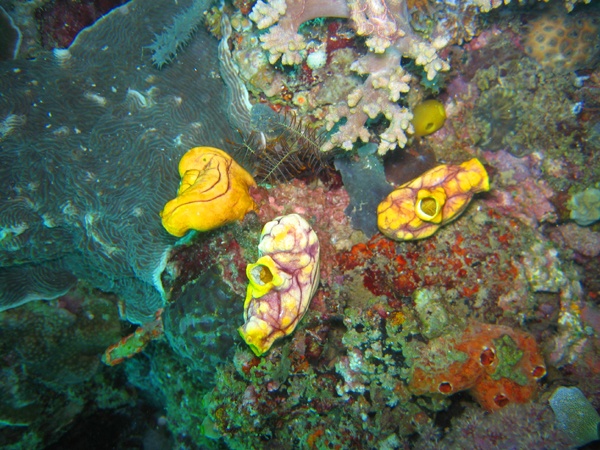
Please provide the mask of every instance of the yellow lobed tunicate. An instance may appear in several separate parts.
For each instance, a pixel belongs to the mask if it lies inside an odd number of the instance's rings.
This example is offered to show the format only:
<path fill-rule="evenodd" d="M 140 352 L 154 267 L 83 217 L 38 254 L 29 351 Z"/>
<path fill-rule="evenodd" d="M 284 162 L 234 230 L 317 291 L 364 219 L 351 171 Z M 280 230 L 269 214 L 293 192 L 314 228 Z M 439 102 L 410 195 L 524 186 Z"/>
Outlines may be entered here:
<path fill-rule="evenodd" d="M 214 229 L 234 221 L 243 219 L 248 212 L 256 209 L 256 205 L 249 193 L 249 188 L 256 185 L 252 176 L 240 166 L 224 151 L 211 147 L 195 147 L 188 151 L 181 159 L 179 165 L 179 172 L 181 180 L 176 198 L 168 202 L 160 213 L 164 228 L 171 234 L 178 237 L 182 236 L 190 230 L 206 231 Z"/>
<path fill-rule="evenodd" d="M 292 333 L 299 322 L 306 312 L 319 283 L 319 271 L 320 249 L 317 235 L 303 218 L 295 213 L 277 218 L 263 226 L 259 248 L 259 259 L 254 263 L 247 266 L 246 273 L 249 280 L 244 308 L 244 325 L 239 328 L 239 333 L 257 356 L 261 356 L 270 349 L 275 340 Z"/>
<path fill-rule="evenodd" d="M 418 137 L 422 136 L 426 136 L 435 132 L 441 128 L 444 124 L 446 119 L 446 113 L 443 105 L 439 100 L 430 99 L 418 104 L 413 110 L 413 117 L 412 122 L 414 129 L 414 136 Z"/>
<path fill-rule="evenodd" d="M 474 194 L 490 190 L 488 173 L 478 159 L 474 158 L 459 165 L 441 165 L 426 172 L 421 176 L 397 188 L 384 200 L 378 205 L 378 227 L 385 236 L 397 240 L 409 240 L 426 238 L 432 235 L 438 228 L 455 219 L 464 211 Z"/>

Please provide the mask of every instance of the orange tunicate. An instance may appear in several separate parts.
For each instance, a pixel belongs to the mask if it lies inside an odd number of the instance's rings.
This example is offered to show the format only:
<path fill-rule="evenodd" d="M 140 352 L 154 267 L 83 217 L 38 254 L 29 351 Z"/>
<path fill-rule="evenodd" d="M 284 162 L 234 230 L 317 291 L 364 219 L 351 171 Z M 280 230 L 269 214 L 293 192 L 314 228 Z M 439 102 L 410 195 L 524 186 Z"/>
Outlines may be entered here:
<path fill-rule="evenodd" d="M 252 176 L 240 166 L 226 153 L 219 149 L 211 147 L 195 147 L 184 154 L 179 163 L 179 172 L 181 180 L 176 198 L 168 202 L 160 214 L 164 228 L 171 234 L 178 237 L 185 235 L 189 230 L 208 231 L 243 218 L 249 212 L 258 208 L 249 193 L 249 189 L 256 184 Z"/>

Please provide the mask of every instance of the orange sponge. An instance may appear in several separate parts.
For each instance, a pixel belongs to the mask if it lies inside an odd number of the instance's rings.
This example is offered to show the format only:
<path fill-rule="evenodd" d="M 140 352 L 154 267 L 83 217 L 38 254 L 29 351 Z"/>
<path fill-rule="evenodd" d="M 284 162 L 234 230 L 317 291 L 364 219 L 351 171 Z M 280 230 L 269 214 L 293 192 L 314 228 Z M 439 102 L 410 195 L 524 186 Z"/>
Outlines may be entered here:
<path fill-rule="evenodd" d="M 537 381 L 546 374 L 546 369 L 534 338 L 526 333 L 503 326 L 477 323 L 472 323 L 465 331 L 458 335 L 444 336 L 431 341 L 423 354 L 413 361 L 413 373 L 408 386 L 415 395 L 439 393 L 449 395 L 467 389 L 483 408 L 489 411 L 497 410 L 511 403 L 526 403 L 537 393 Z"/>

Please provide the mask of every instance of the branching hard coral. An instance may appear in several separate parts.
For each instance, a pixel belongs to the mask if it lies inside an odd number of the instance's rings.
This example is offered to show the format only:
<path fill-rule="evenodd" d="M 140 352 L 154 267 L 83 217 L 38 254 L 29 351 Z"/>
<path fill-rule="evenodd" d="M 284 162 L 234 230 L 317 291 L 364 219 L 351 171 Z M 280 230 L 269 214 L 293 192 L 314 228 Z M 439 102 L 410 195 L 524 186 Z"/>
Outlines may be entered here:
<path fill-rule="evenodd" d="M 360 0 L 343 1 L 337 0 L 332 3 L 316 3 L 312 1 L 289 2 L 277 25 L 261 38 L 263 48 L 269 52 L 269 59 L 272 64 L 281 57 L 283 64 L 299 64 L 304 60 L 306 44 L 297 31 L 300 24 L 309 18 L 320 17 L 338 17 L 349 18 L 358 35 L 367 36 L 366 44 L 372 52 L 357 61 L 351 68 L 358 74 L 366 76 L 364 84 L 349 95 L 347 101 L 343 100 L 330 107 L 326 119 L 326 128 L 331 131 L 342 119 L 347 120 L 332 135 L 330 141 L 323 146 L 324 151 L 339 147 L 350 150 L 358 139 L 366 143 L 372 136 L 366 125 L 369 119 L 376 119 L 381 113 L 390 123 L 380 137 L 378 152 L 382 154 L 398 146 L 403 147 L 407 140 L 405 132 L 410 128 L 411 115 L 408 109 L 399 105 L 400 95 L 408 92 L 410 77 L 399 64 L 402 57 L 414 59 L 416 64 L 423 66 L 429 80 L 433 80 L 439 71 L 448 70 L 449 65 L 438 57 L 437 51 L 445 46 L 449 41 L 442 39 L 429 43 L 412 30 L 409 22 L 410 16 L 404 1 Z M 261 1 L 255 8 L 253 20 L 261 27 L 265 27 L 277 20 L 275 12 L 279 13 L 284 10 L 283 5 L 276 1 L 269 10 Z"/>
<path fill-rule="evenodd" d="M 352 19 L 355 24 L 357 34 L 363 36 L 368 36 L 366 43 L 371 50 L 377 53 L 383 53 L 397 38 L 406 35 L 405 31 L 399 28 L 394 17 L 394 13 L 398 13 L 399 8 L 402 1 L 366 0 L 349 0 L 348 5 L 350 9 Z"/>
<path fill-rule="evenodd" d="M 378 151 L 381 155 L 398 146 L 403 147 L 407 141 L 406 131 L 412 134 L 412 115 L 407 108 L 401 106 L 397 103 L 401 94 L 409 91 L 409 84 L 411 77 L 400 65 L 401 55 L 393 49 L 389 49 L 383 55 L 369 54 L 359 60 L 352 65 L 352 69 L 360 74 L 369 74 L 363 85 L 350 94 L 347 101 L 332 107 L 326 117 L 326 128 L 331 131 L 342 118 L 347 119 L 324 145 L 321 149 L 328 151 L 336 147 L 340 147 L 346 150 L 351 150 L 358 138 L 365 143 L 370 140 L 371 134 L 366 125 L 367 121 L 378 117 L 381 112 L 389 122 L 389 126 L 380 136 Z"/>
<path fill-rule="evenodd" d="M 278 22 L 276 26 L 272 27 L 269 32 L 261 36 L 262 46 L 269 54 L 269 60 L 272 65 L 281 58 L 284 65 L 300 64 L 306 56 L 306 43 L 303 36 L 298 33 L 298 29 L 303 22 L 319 17 L 338 17 L 345 18 L 349 17 L 346 0 L 336 0 L 324 2 L 320 0 L 307 0 L 295 1 L 273 0 L 267 4 L 258 0 L 249 17 L 256 23 L 259 29 L 264 29 Z"/>

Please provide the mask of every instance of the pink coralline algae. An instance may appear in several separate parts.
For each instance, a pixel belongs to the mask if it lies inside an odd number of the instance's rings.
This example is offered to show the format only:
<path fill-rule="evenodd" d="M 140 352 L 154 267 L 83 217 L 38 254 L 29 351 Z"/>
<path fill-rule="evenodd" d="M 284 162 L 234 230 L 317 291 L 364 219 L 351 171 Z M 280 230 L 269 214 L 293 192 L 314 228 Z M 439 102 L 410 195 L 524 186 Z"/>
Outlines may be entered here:
<path fill-rule="evenodd" d="M 516 158 L 503 149 L 497 152 L 484 152 L 486 160 L 493 167 L 499 171 L 499 176 L 494 179 L 494 188 L 484 202 L 500 214 L 515 218 L 532 227 L 536 227 L 541 223 L 547 222 L 552 223 L 557 220 L 557 214 L 554 206 L 551 201 L 555 194 L 547 182 L 539 178 L 541 161 L 539 155 L 531 154 L 522 158 Z"/>
<path fill-rule="evenodd" d="M 298 180 L 293 180 L 288 183 L 277 184 L 270 191 L 259 187 L 253 194 L 259 210 L 258 217 L 262 223 L 266 223 L 273 217 L 292 213 L 299 214 L 306 218 L 313 228 L 319 238 L 321 250 L 321 280 L 331 280 L 332 266 L 331 262 L 336 254 L 341 250 L 349 249 L 354 243 L 356 233 L 352 226 L 349 218 L 344 212 L 350 201 L 349 197 L 345 189 L 339 188 L 333 188 L 329 189 L 323 186 L 308 186 L 305 182 Z"/>

